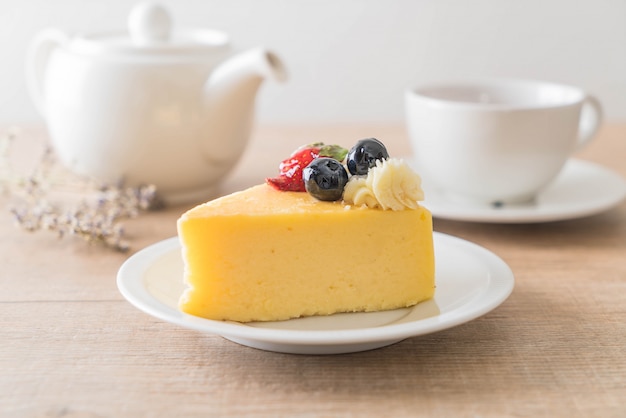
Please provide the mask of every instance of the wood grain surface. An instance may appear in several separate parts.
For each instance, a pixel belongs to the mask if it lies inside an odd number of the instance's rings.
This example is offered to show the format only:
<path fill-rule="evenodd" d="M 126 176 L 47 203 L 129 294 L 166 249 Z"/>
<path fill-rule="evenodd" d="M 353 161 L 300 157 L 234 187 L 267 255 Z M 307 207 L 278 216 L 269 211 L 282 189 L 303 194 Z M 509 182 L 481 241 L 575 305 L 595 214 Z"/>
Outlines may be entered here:
<path fill-rule="evenodd" d="M 445 331 L 407 340 L 382 349 L 352 354 L 321 356 L 278 354 L 240 346 L 220 337 L 183 329 L 143 314 L 124 300 L 115 285 L 116 271 L 130 254 L 152 243 L 176 235 L 175 221 L 186 205 L 148 213 L 125 223 L 133 250 L 125 255 L 71 238 L 59 239 L 47 232 L 26 233 L 16 228 L 8 211 L 10 197 L 0 197 L 0 415 L 10 417 L 167 417 L 173 416 L 260 417 L 622 417 L 626 416 L 626 202 L 604 213 L 580 219 L 539 224 L 504 225 L 435 220 L 435 230 L 470 240 L 495 252 L 508 263 L 516 276 L 516 287 L 509 299 L 494 311 L 478 319 Z M 315 140 L 349 144 L 362 137 L 375 136 L 387 143 L 392 155 L 409 155 L 410 149 L 403 126 L 297 126 L 259 127 L 239 165 L 223 182 L 220 195 L 261 182 L 263 178 L 275 174 L 277 161 L 298 145 Z M 626 125 L 610 125 L 603 128 L 597 140 L 576 157 L 600 163 L 626 177 Z M 19 165 L 25 166 L 47 138 L 41 127 L 28 127 L 19 135 Z"/>

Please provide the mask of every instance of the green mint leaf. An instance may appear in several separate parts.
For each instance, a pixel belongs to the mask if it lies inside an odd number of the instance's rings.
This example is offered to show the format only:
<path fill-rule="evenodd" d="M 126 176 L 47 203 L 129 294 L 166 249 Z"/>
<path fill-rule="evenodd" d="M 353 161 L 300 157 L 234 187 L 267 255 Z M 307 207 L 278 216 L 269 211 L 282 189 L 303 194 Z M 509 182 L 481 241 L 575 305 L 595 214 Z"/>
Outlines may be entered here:
<path fill-rule="evenodd" d="M 337 145 L 323 145 L 320 149 L 319 155 L 323 157 L 330 157 L 340 162 L 343 162 L 349 150 Z"/>

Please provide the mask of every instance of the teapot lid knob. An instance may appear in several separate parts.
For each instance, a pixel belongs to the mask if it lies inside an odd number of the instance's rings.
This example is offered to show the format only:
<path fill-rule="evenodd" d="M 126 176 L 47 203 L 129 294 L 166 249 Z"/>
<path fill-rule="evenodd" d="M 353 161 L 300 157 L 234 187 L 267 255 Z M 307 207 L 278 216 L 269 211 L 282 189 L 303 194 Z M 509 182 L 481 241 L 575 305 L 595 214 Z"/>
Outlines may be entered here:
<path fill-rule="evenodd" d="M 152 45 L 169 41 L 172 22 L 169 12 L 161 5 L 154 1 L 148 0 L 135 5 L 128 16 L 128 29 L 133 43 L 140 45 Z"/>

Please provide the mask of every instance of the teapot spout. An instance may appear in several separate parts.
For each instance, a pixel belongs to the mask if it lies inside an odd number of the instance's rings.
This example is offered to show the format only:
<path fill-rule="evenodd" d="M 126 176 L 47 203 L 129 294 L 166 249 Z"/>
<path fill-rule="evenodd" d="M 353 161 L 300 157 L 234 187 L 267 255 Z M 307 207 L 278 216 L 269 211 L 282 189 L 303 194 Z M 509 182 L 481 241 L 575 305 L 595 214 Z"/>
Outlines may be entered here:
<path fill-rule="evenodd" d="M 274 53 L 263 48 L 256 48 L 236 54 L 216 68 L 209 80 L 210 87 L 230 82 L 237 84 L 248 82 L 257 86 L 265 79 L 277 81 L 285 81 L 287 77 L 286 71 L 281 59 Z"/>
<path fill-rule="evenodd" d="M 257 48 L 237 54 L 218 66 L 213 72 L 205 84 L 204 98 L 205 102 L 205 120 L 208 132 L 212 138 L 207 138 L 206 145 L 219 143 L 220 148 L 219 155 L 225 160 L 229 160 L 241 154 L 248 141 L 253 121 L 256 94 L 260 86 L 265 79 L 281 82 L 287 80 L 287 72 L 280 58 L 272 52 L 262 48 Z M 216 155 L 215 149 L 211 149 L 206 155 Z M 210 163 L 218 163 L 217 160 Z"/>

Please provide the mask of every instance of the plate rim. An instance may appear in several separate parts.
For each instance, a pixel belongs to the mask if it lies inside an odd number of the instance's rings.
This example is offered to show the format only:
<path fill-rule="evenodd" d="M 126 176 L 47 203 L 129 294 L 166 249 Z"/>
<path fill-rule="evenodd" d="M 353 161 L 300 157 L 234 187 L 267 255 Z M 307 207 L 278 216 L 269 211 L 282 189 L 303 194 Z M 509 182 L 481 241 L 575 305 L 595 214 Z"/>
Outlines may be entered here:
<path fill-rule="evenodd" d="M 437 188 L 426 189 L 426 198 L 423 203 L 431 212 L 434 218 L 458 221 L 486 223 L 513 224 L 520 224 L 543 223 L 577 219 L 605 212 L 621 203 L 626 197 L 626 180 L 618 173 L 600 164 L 576 158 L 569 158 L 559 175 L 539 196 L 549 193 L 554 187 L 558 187 L 560 181 L 568 170 L 579 169 L 593 170 L 599 176 L 603 176 L 612 181 L 611 195 L 607 191 L 606 198 L 594 204 L 589 204 L 582 208 L 569 209 L 561 207 L 557 210 L 538 210 L 534 207 L 516 207 L 508 210 L 504 208 L 494 209 L 486 207 L 466 207 L 464 214 L 462 210 L 450 210 L 447 204 L 443 208 L 435 202 L 428 202 L 428 193 L 435 193 L 439 195 Z M 408 158 L 414 163 L 413 158 Z"/>
<path fill-rule="evenodd" d="M 239 323 L 206 319 L 186 314 L 167 305 L 151 294 L 143 285 L 144 274 L 150 266 L 160 258 L 181 247 L 178 237 L 171 237 L 148 246 L 128 258 L 119 269 L 117 276 L 117 286 L 124 298 L 138 309 L 156 318 L 190 329 L 221 336 L 225 338 L 280 344 L 317 346 L 361 344 L 400 340 L 445 330 L 473 320 L 493 310 L 505 301 L 513 291 L 515 279 L 512 271 L 508 265 L 494 253 L 479 245 L 463 239 L 439 232 L 433 232 L 436 256 L 438 245 L 454 245 L 471 251 L 489 265 L 489 285 L 470 300 L 448 312 L 441 313 L 431 317 L 403 323 L 343 330 L 301 330 L 252 327 Z"/>

